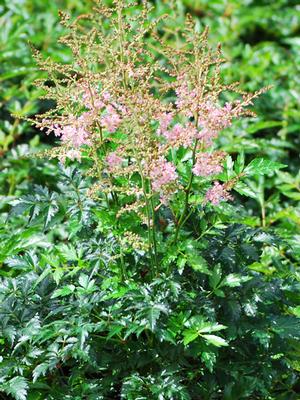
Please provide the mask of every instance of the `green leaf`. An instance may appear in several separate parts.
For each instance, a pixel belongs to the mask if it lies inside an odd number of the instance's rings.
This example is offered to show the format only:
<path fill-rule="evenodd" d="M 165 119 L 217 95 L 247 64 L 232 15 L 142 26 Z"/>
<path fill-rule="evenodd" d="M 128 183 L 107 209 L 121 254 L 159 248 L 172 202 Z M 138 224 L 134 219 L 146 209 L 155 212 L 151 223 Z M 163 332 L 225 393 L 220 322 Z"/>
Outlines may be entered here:
<path fill-rule="evenodd" d="M 58 246 L 57 247 L 57 248 L 60 254 L 65 260 L 66 261 L 73 261 L 78 259 L 78 255 L 76 250 L 74 246 L 71 244 L 65 245 L 67 244 L 62 244 Z"/>
<path fill-rule="evenodd" d="M 24 377 L 20 376 L 18 376 L 13 378 L 4 384 L 3 385 L 3 389 L 7 394 L 11 395 L 14 399 L 19 400 L 26 400 L 27 396 L 28 385 L 27 381 Z"/>
<path fill-rule="evenodd" d="M 40 276 L 38 278 L 35 283 L 34 288 L 36 288 L 39 283 L 43 281 L 50 273 L 51 275 L 52 270 L 51 267 L 49 267 L 45 269 L 44 270 Z"/>
<path fill-rule="evenodd" d="M 209 278 L 209 284 L 212 289 L 215 289 L 218 285 L 221 280 L 222 276 L 222 273 L 220 265 L 219 264 L 215 266 L 211 275 Z"/>
<path fill-rule="evenodd" d="M 203 273 L 209 275 L 211 274 L 211 272 L 208 268 L 206 260 L 201 256 L 196 254 L 190 253 L 192 254 L 187 254 L 187 264 L 194 270 L 198 272 Z"/>
<path fill-rule="evenodd" d="M 241 285 L 241 283 L 245 282 L 253 278 L 249 277 L 250 276 L 242 276 L 238 274 L 234 273 L 227 275 L 222 281 L 219 286 L 220 287 L 224 286 L 233 287 L 237 287 Z"/>
<path fill-rule="evenodd" d="M 45 363 L 43 363 L 38 365 L 34 368 L 34 369 L 32 373 L 33 378 L 33 382 L 36 382 L 40 376 L 45 376 L 47 371 L 49 368 L 49 364 Z"/>
<path fill-rule="evenodd" d="M 110 326 L 109 330 L 109 334 L 107 335 L 107 339 L 113 338 L 112 337 L 120 334 L 124 327 L 121 325 L 113 325 L 111 326 Z"/>
<path fill-rule="evenodd" d="M 234 164 L 234 169 L 237 174 L 241 173 L 243 171 L 245 162 L 245 157 L 244 152 L 241 152 L 238 156 L 236 162 Z"/>
<path fill-rule="evenodd" d="M 75 286 L 71 284 L 70 284 L 54 291 L 53 295 L 50 297 L 53 298 L 62 297 L 67 296 L 73 293 L 75 289 Z"/>
<path fill-rule="evenodd" d="M 183 338 L 184 336 L 183 342 L 185 346 L 186 346 L 193 341 L 199 337 L 198 331 L 194 329 L 188 329 L 184 331 L 183 332 Z"/>
<path fill-rule="evenodd" d="M 289 309 L 293 315 L 294 315 L 299 318 L 300 318 L 300 306 L 295 306 L 297 307 L 291 308 Z"/>
<path fill-rule="evenodd" d="M 238 181 L 234 186 L 234 190 L 240 194 L 248 197 L 256 199 L 257 197 L 257 193 L 244 182 L 242 181 Z"/>
<path fill-rule="evenodd" d="M 286 165 L 276 162 L 269 160 L 268 160 L 261 158 L 256 158 L 250 162 L 244 170 L 244 174 L 249 175 L 247 176 L 256 175 L 261 175 L 268 174 L 272 172 L 274 172 L 282 168 L 286 167 Z"/>
<path fill-rule="evenodd" d="M 203 352 L 201 355 L 201 359 L 210 372 L 213 372 L 213 368 L 216 362 L 216 354 L 213 352 Z"/>
<path fill-rule="evenodd" d="M 207 322 L 203 324 L 204 326 L 199 329 L 198 330 L 199 333 L 209 333 L 219 331 L 227 328 L 226 326 L 221 324 L 215 323 L 213 323 Z"/>
<path fill-rule="evenodd" d="M 211 344 L 212 344 L 217 347 L 226 346 L 228 346 L 228 344 L 223 338 L 213 335 L 201 335 L 205 340 Z"/>
<path fill-rule="evenodd" d="M 86 288 L 88 287 L 89 281 L 89 277 L 85 274 L 80 274 L 78 281 L 78 283 L 79 283 L 81 287 Z"/>
<path fill-rule="evenodd" d="M 162 304 L 154 304 L 153 306 L 147 307 L 142 310 L 141 311 L 140 315 L 145 317 L 149 323 L 149 328 L 150 326 L 151 331 L 154 331 L 156 327 L 157 321 L 159 319 L 161 312 L 165 313 L 165 315 L 168 311 L 166 307 Z"/>
<path fill-rule="evenodd" d="M 247 128 L 247 132 L 250 134 L 252 134 L 263 129 L 271 128 L 273 127 L 282 126 L 282 122 L 280 121 L 259 121 L 259 122 L 252 124 Z"/>

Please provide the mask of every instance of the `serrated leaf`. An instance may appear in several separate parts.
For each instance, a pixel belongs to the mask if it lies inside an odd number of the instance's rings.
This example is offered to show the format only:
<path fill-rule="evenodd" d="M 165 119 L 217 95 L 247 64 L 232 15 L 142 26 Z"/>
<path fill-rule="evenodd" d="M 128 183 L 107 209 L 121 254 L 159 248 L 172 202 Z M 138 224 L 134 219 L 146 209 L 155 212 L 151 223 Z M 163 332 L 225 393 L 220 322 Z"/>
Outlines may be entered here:
<path fill-rule="evenodd" d="M 64 297 L 69 295 L 73 293 L 75 289 L 75 286 L 71 284 L 70 284 L 54 291 L 53 296 L 52 294 L 51 298 Z"/>
<path fill-rule="evenodd" d="M 215 335 L 201 335 L 205 340 L 211 344 L 212 344 L 217 347 L 225 346 L 229 346 L 228 345 L 227 341 L 222 338 Z"/>
<path fill-rule="evenodd" d="M 199 337 L 197 330 L 193 329 L 188 329 L 184 331 L 183 332 L 183 338 L 184 336 L 183 342 L 185 346 L 186 346 L 193 341 Z"/>
<path fill-rule="evenodd" d="M 159 319 L 161 312 L 165 313 L 165 315 L 168 311 L 164 304 L 154 304 L 153 306 L 147 307 L 144 309 L 142 309 L 140 315 L 145 317 L 149 323 L 149 328 L 150 326 L 151 331 L 154 331 L 156 327 L 157 320 Z"/>
<path fill-rule="evenodd" d="M 256 158 L 250 162 L 244 170 L 244 174 L 249 176 L 254 175 L 261 175 L 268 174 L 272 172 L 274 172 L 282 168 L 286 167 L 286 165 L 280 163 L 265 159 L 261 158 Z"/>
<path fill-rule="evenodd" d="M 58 249 L 60 254 L 65 260 L 66 261 L 73 261 L 78 259 L 77 251 L 76 250 L 74 246 L 70 244 L 68 245 L 64 244 L 60 244 L 62 245 L 57 246 L 57 250 Z"/>
<path fill-rule="evenodd" d="M 47 371 L 49 368 L 49 364 L 45 363 L 44 363 L 37 365 L 34 369 L 32 373 L 33 378 L 33 382 L 36 382 L 39 377 L 41 376 L 45 376 Z"/>
<path fill-rule="evenodd" d="M 44 213 L 45 216 L 43 217 L 45 218 L 44 223 L 44 228 L 47 228 L 55 214 L 59 211 L 57 204 L 51 204 L 45 208 Z"/>
<path fill-rule="evenodd" d="M 248 197 L 256 199 L 257 197 L 257 193 L 244 182 L 240 181 L 238 181 L 234 186 L 234 190 L 240 194 Z"/>
<path fill-rule="evenodd" d="M 215 323 L 206 322 L 205 324 L 204 322 L 204 326 L 196 330 L 200 333 L 209 333 L 219 331 L 227 328 L 226 326 L 221 324 Z"/>
<path fill-rule="evenodd" d="M 27 381 L 24 377 L 20 376 L 18 376 L 11 379 L 3 385 L 3 388 L 6 393 L 10 395 L 16 400 L 26 400 L 27 396 L 28 385 Z"/>
<path fill-rule="evenodd" d="M 220 287 L 224 286 L 233 287 L 237 287 L 241 285 L 241 283 L 245 282 L 251 279 L 251 277 L 246 276 L 242 276 L 238 274 L 234 273 L 227 275 L 222 281 L 220 284 Z"/>
<path fill-rule="evenodd" d="M 85 274 L 80 274 L 78 281 L 78 283 L 79 283 L 81 287 L 86 288 L 87 288 L 87 287 L 89 283 L 89 277 Z"/>
<path fill-rule="evenodd" d="M 211 272 L 208 268 L 206 260 L 201 256 L 196 254 L 195 254 L 192 253 L 187 255 L 187 264 L 194 270 L 198 272 L 203 273 L 209 275 L 211 274 Z"/>
<path fill-rule="evenodd" d="M 220 265 L 216 265 L 214 268 L 212 273 L 209 278 L 209 284 L 212 289 L 215 289 L 218 285 L 221 280 L 222 276 L 222 273 Z"/>
<path fill-rule="evenodd" d="M 234 164 L 234 169 L 237 174 L 239 174 L 243 171 L 245 163 L 245 157 L 244 152 L 241 152 L 238 156 L 236 162 Z"/>
<path fill-rule="evenodd" d="M 213 368 L 216 362 L 216 354 L 213 352 L 202 352 L 201 357 L 201 359 L 210 372 L 214 371 L 213 370 Z"/>

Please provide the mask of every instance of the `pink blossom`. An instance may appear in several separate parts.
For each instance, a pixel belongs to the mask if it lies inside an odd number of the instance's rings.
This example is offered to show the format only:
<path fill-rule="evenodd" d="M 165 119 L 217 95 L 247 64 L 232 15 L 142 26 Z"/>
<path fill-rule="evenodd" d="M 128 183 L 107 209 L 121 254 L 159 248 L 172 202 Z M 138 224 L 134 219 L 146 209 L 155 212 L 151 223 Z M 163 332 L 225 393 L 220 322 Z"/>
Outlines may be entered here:
<path fill-rule="evenodd" d="M 68 158 L 71 160 L 75 160 L 76 159 L 79 163 L 81 160 L 81 152 L 79 150 L 75 149 L 71 149 L 67 151 L 66 156 Z"/>
<path fill-rule="evenodd" d="M 158 116 L 159 126 L 159 128 L 157 132 L 159 135 L 161 134 L 165 135 L 164 134 L 167 130 L 172 121 L 173 116 L 172 113 L 163 113 Z"/>
<path fill-rule="evenodd" d="M 118 156 L 116 152 L 110 152 L 106 157 L 106 161 L 108 165 L 110 171 L 118 167 L 122 164 L 123 160 L 120 156 Z"/>
<path fill-rule="evenodd" d="M 106 102 L 110 101 L 111 97 L 110 93 L 106 91 L 105 90 L 102 94 L 102 97 L 105 102 Z"/>
<path fill-rule="evenodd" d="M 81 89 L 83 105 L 84 103 L 85 107 L 91 110 L 94 109 L 100 109 L 104 107 L 105 105 L 99 94 L 97 89 L 90 86 L 88 82 L 84 82 L 78 85 Z"/>
<path fill-rule="evenodd" d="M 188 117 L 198 115 L 198 126 L 201 130 L 196 136 L 208 146 L 212 144 L 212 140 L 217 137 L 218 133 L 225 128 L 231 125 L 233 118 L 238 116 L 242 112 L 242 108 L 237 105 L 234 108 L 232 103 L 226 103 L 223 107 L 218 104 L 216 99 L 205 98 L 200 100 L 198 94 L 199 90 L 196 88 L 190 88 L 187 82 L 188 78 L 185 74 L 178 78 L 180 83 L 176 89 L 176 99 L 175 103 L 178 110 Z"/>
<path fill-rule="evenodd" d="M 221 201 L 225 201 L 233 199 L 232 198 L 229 194 L 224 184 L 221 184 L 217 181 L 215 181 L 213 185 L 207 192 L 205 196 L 204 203 L 210 202 L 214 205 L 218 205 Z"/>
<path fill-rule="evenodd" d="M 167 161 L 162 157 L 157 160 L 157 161 L 153 166 L 150 171 L 150 177 L 152 181 L 152 187 L 154 191 L 160 191 L 160 190 L 163 186 L 168 184 L 176 180 L 177 178 L 177 174 L 175 166 L 170 162 Z"/>
<path fill-rule="evenodd" d="M 106 109 L 106 113 L 101 119 L 101 124 L 108 132 L 112 133 L 116 131 L 122 121 L 120 116 L 116 110 L 112 105 L 108 105 Z"/>
<path fill-rule="evenodd" d="M 178 78 L 181 83 L 175 90 L 176 94 L 177 97 L 175 102 L 177 109 L 181 111 L 188 117 L 192 117 L 193 115 L 197 110 L 197 90 L 195 89 L 189 89 L 187 81 L 187 76 L 183 75 L 179 77 Z"/>
<path fill-rule="evenodd" d="M 47 129 L 46 134 L 47 132 L 47 135 L 53 131 L 53 132 L 56 137 L 60 137 L 62 132 L 62 127 L 57 123 L 56 123 L 52 125 L 48 128 Z M 43 120 L 43 124 L 47 123 L 45 119 Z M 42 130 L 45 128 L 41 128 Z"/>
<path fill-rule="evenodd" d="M 205 176 L 214 175 L 222 172 L 223 168 L 219 163 L 220 161 L 220 153 L 200 153 L 197 157 L 196 162 L 193 168 L 193 173 L 197 176 Z"/>
<path fill-rule="evenodd" d="M 90 134 L 88 129 L 91 124 L 91 116 L 90 112 L 84 112 L 81 116 L 77 118 L 71 115 L 68 119 L 66 125 L 57 124 L 50 125 L 46 133 L 53 131 L 56 137 L 60 137 L 62 141 L 68 143 L 73 147 L 77 148 L 84 144 L 90 144 Z"/>
<path fill-rule="evenodd" d="M 211 129 L 207 128 L 204 128 L 197 134 L 197 138 L 204 143 L 207 147 L 212 145 L 213 144 L 213 140 L 218 136 L 218 131 L 216 130 Z"/>
<path fill-rule="evenodd" d="M 226 103 L 224 107 L 219 106 L 218 104 L 213 104 L 210 100 L 202 103 L 199 109 L 199 127 L 203 129 L 201 131 L 198 135 L 198 138 L 208 145 L 211 145 L 213 139 L 216 138 L 219 132 L 224 129 L 231 125 L 232 120 L 236 113 L 233 109 L 232 104 Z"/>
<path fill-rule="evenodd" d="M 198 133 L 194 126 L 190 123 L 185 126 L 182 125 L 178 123 L 173 126 L 170 130 L 166 130 L 162 132 L 163 136 L 169 141 L 172 142 L 173 146 L 180 145 L 187 147 L 191 146 L 191 145 L 197 134 Z"/>
<path fill-rule="evenodd" d="M 61 130 L 61 139 L 62 141 L 70 143 L 72 146 L 76 147 L 80 147 L 81 145 L 88 144 L 90 143 L 89 138 L 89 133 L 86 129 L 85 127 L 68 125 L 69 126 L 62 127 Z"/>
<path fill-rule="evenodd" d="M 184 127 L 180 124 L 175 124 L 173 128 L 170 130 L 165 130 L 163 133 L 163 134 L 168 140 L 173 141 L 178 140 L 183 134 Z"/>

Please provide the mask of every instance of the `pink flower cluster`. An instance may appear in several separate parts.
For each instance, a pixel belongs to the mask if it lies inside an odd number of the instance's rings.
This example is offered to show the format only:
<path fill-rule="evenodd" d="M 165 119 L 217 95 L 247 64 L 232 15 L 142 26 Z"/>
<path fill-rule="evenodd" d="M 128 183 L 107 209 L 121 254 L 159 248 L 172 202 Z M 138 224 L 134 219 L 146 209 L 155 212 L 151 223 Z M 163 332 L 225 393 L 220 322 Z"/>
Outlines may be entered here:
<path fill-rule="evenodd" d="M 185 75 L 181 75 L 183 76 L 178 77 L 180 82 L 181 82 L 179 86 L 175 89 L 176 97 L 177 97 L 175 102 L 177 109 L 181 111 L 182 113 L 188 117 L 192 117 L 197 110 L 198 109 L 197 98 L 197 90 L 195 89 L 191 89 L 188 87 L 187 78 Z"/>
<path fill-rule="evenodd" d="M 213 153 L 208 153 L 204 152 L 197 155 L 196 162 L 192 170 L 195 175 L 198 176 L 208 176 L 217 174 L 222 172 L 223 168 L 222 167 L 219 163 L 220 163 L 220 154 L 219 152 Z"/>
<path fill-rule="evenodd" d="M 81 86 L 82 90 L 82 100 L 85 107 L 91 110 L 94 109 L 100 109 L 104 108 L 106 104 L 110 99 L 110 94 L 107 92 L 103 92 L 100 97 L 96 89 L 92 88 L 87 84 L 83 83 Z"/>
<path fill-rule="evenodd" d="M 59 137 L 62 141 L 75 148 L 78 148 L 83 145 L 89 145 L 91 142 L 91 128 L 97 120 L 108 132 L 112 133 L 116 131 L 122 121 L 122 114 L 125 114 L 125 108 L 111 101 L 111 95 L 107 92 L 103 92 L 100 96 L 97 91 L 84 83 L 79 84 L 79 97 L 88 111 L 83 112 L 79 117 L 70 114 L 62 123 L 57 123 L 53 124 L 45 119 L 42 122 L 42 129 L 47 129 L 47 133 L 54 132 L 55 136 Z M 100 112 L 103 117 L 98 117 Z"/>
<path fill-rule="evenodd" d="M 210 146 L 212 144 L 212 140 L 217 137 L 218 133 L 232 123 L 232 119 L 240 115 L 242 111 L 242 107 L 237 103 L 233 104 L 231 103 L 227 103 L 222 107 L 214 100 L 206 98 L 200 100 L 199 97 L 197 88 L 189 88 L 186 75 L 182 75 L 179 79 L 180 83 L 176 89 L 176 99 L 175 103 L 178 111 L 187 117 L 192 117 L 198 114 L 198 124 L 197 129 L 202 130 L 195 134 L 196 138 L 201 140 L 206 146 Z"/>
<path fill-rule="evenodd" d="M 89 109 L 96 111 L 98 115 L 99 110 L 104 113 L 100 120 L 101 125 L 109 132 L 112 133 L 116 131 L 120 124 L 122 120 L 120 114 L 124 109 L 111 100 L 111 96 L 109 92 L 103 91 L 100 96 L 95 88 L 90 88 L 88 84 L 82 84 L 82 97 L 84 105 Z"/>
<path fill-rule="evenodd" d="M 120 124 L 122 120 L 120 116 L 115 107 L 109 104 L 106 108 L 106 112 L 104 116 L 102 116 L 101 120 L 101 124 L 108 132 L 112 133 L 116 131 Z"/>
<path fill-rule="evenodd" d="M 170 162 L 169 162 L 162 157 L 160 157 L 152 167 L 150 170 L 150 176 L 153 190 L 157 192 L 158 192 L 166 185 L 176 180 L 178 176 L 176 170 L 175 166 Z"/>
<path fill-rule="evenodd" d="M 56 137 L 60 137 L 62 141 L 67 143 L 76 148 L 78 148 L 82 145 L 86 144 L 90 144 L 90 137 L 89 128 L 92 122 L 92 118 L 91 112 L 85 112 L 78 118 L 71 115 L 68 120 L 68 124 L 64 126 L 59 124 L 55 124 L 49 127 L 48 132 L 53 131 Z"/>
<path fill-rule="evenodd" d="M 176 145 L 181 145 L 186 148 L 191 146 L 197 134 L 197 131 L 194 126 L 190 123 L 189 123 L 185 126 L 184 126 L 180 124 L 175 124 L 173 128 L 168 131 L 164 131 L 164 136 L 169 140 L 167 141 L 173 142 L 176 147 Z"/>
<path fill-rule="evenodd" d="M 232 198 L 228 192 L 228 190 L 225 186 L 224 184 L 221 184 L 217 181 L 215 181 L 212 187 L 206 193 L 204 202 L 206 203 L 209 202 L 213 204 L 214 205 L 218 205 L 221 201 L 225 201 L 233 199 Z"/>
<path fill-rule="evenodd" d="M 197 135 L 197 131 L 195 127 L 190 123 L 189 123 L 184 126 L 178 123 L 171 128 L 170 127 L 171 122 L 173 117 L 171 113 L 163 113 L 158 117 L 159 123 L 159 127 L 157 133 L 164 136 L 170 143 L 171 141 L 173 146 L 177 146 L 181 145 L 184 147 L 188 147 L 192 145 L 193 141 Z"/>
<path fill-rule="evenodd" d="M 112 172 L 115 168 L 120 166 L 122 164 L 123 160 L 120 156 L 118 156 L 116 152 L 110 152 L 106 157 L 106 162 L 110 171 Z"/>
<path fill-rule="evenodd" d="M 213 139 L 216 138 L 219 132 L 232 124 L 232 120 L 236 113 L 233 108 L 232 104 L 226 103 L 224 107 L 219 106 L 218 104 L 214 104 L 210 101 L 202 103 L 199 113 L 199 128 L 202 128 L 201 132 L 198 134 L 198 138 L 203 141 L 207 146 L 211 145 Z"/>
<path fill-rule="evenodd" d="M 159 124 L 159 128 L 157 132 L 158 135 L 164 134 L 164 132 L 166 132 L 171 123 L 173 118 L 173 114 L 172 113 L 168 113 L 164 112 L 166 113 L 161 113 L 158 117 Z"/>

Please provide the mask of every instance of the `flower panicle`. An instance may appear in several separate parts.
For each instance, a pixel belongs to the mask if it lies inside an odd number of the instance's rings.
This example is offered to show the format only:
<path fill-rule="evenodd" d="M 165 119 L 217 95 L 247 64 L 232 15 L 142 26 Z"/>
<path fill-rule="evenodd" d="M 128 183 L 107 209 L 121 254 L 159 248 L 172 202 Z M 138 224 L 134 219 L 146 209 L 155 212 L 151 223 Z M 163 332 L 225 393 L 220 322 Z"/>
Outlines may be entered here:
<path fill-rule="evenodd" d="M 98 181 L 92 191 L 93 197 L 97 189 L 105 195 L 113 188 L 114 193 L 131 193 L 138 202 L 142 192 L 150 212 L 158 204 L 167 204 L 185 187 L 188 199 L 190 191 L 203 191 L 202 187 L 197 188 L 195 182 L 208 181 L 212 186 L 206 193 L 204 203 L 209 202 L 213 204 L 230 199 L 229 187 L 215 180 L 222 171 L 225 153 L 216 150 L 216 142 L 223 130 L 231 127 L 236 119 L 251 114 L 247 107 L 252 105 L 254 99 L 269 88 L 264 88 L 252 94 L 242 92 L 236 83 L 226 85 L 222 82 L 220 68 L 224 60 L 219 46 L 213 51 L 208 44 L 208 28 L 202 34 L 196 31 L 192 18 L 188 16 L 184 28 L 174 28 L 180 40 L 176 49 L 160 36 L 161 26 L 165 26 L 166 32 L 171 32 L 166 15 L 149 22 L 150 9 L 145 2 L 139 13 L 129 14 L 127 2 L 115 1 L 111 7 L 106 6 L 99 0 L 93 13 L 73 20 L 63 13 L 62 22 L 70 32 L 61 40 L 73 52 L 73 60 L 68 64 L 55 63 L 49 59 L 45 60 L 35 51 L 35 56 L 41 68 L 48 72 L 48 77 L 38 83 L 44 92 L 44 96 L 55 100 L 56 108 L 37 117 L 35 123 L 38 128 L 54 135 L 60 142 L 62 151 L 55 153 L 62 162 L 82 162 L 87 159 L 94 164 L 87 173 Z M 156 40 L 157 48 L 152 48 L 145 39 L 146 33 Z M 232 91 L 234 100 L 224 101 L 227 91 Z M 111 29 L 105 33 L 100 27 L 109 21 Z M 130 210 L 123 201 L 122 208 Z M 127 190 L 123 180 L 127 179 Z"/>

